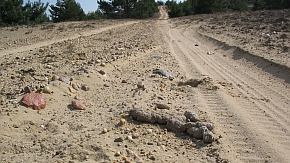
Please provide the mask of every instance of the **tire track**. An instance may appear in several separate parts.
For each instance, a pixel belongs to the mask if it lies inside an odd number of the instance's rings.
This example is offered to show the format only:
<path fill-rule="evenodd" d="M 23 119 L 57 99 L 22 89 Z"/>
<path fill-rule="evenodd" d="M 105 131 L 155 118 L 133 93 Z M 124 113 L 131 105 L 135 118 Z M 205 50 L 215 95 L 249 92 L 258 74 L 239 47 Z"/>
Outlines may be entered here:
<path fill-rule="evenodd" d="M 287 112 L 272 102 L 262 102 L 248 98 L 232 98 L 231 100 L 236 102 L 240 105 L 239 109 L 235 109 L 235 111 L 241 109 L 246 111 L 244 118 L 249 117 L 249 120 L 245 120 L 257 126 L 251 128 L 253 131 L 259 129 L 259 132 L 255 133 L 262 138 L 264 133 L 270 134 L 271 137 L 275 138 L 270 140 L 272 141 L 271 146 L 274 146 L 280 150 L 279 152 L 286 153 L 282 151 L 289 151 L 288 145 L 290 144 L 286 141 L 289 140 L 289 131 L 286 126 L 289 125 L 288 117 Z M 180 32 L 176 30 L 172 30 L 172 38 L 182 40 L 176 42 L 176 47 L 179 47 L 179 49 L 190 49 L 191 53 L 196 54 L 195 60 L 190 54 L 183 54 L 193 63 L 202 63 L 208 65 L 207 72 L 214 72 L 218 75 L 212 75 L 223 80 L 234 82 L 235 95 L 236 94 L 242 95 L 245 97 L 251 96 L 258 99 L 262 96 L 264 98 L 263 94 L 274 90 L 268 90 L 262 93 L 254 89 L 262 90 L 253 83 L 263 84 L 256 80 L 255 80 L 250 76 L 234 68 L 229 66 L 232 69 L 227 69 L 225 66 L 220 64 L 221 61 L 216 58 L 211 58 L 211 56 L 203 55 L 206 51 L 203 51 L 198 48 L 194 48 L 193 41 L 197 41 L 187 39 L 188 35 L 184 35 L 183 32 L 177 33 Z M 242 82 L 247 86 L 243 89 L 235 86 Z M 258 126 L 264 124 L 262 125 L 267 128 L 263 130 L 260 134 L 261 129 Z M 269 113 L 267 117 L 263 111 L 264 110 L 270 111 L 270 115 Z M 282 149 L 278 148 L 276 144 L 277 143 L 284 148 Z M 240 79 L 241 75 L 243 79 L 247 79 L 247 82 Z M 203 93 L 205 98 L 209 98 L 209 96 Z M 285 97 L 280 96 L 283 100 L 286 101 Z M 209 105 L 211 109 L 216 108 Z M 202 72 L 206 70 L 198 69 Z M 233 73 L 233 69 L 238 75 Z M 277 114 L 277 118 L 273 117 Z M 273 122 L 276 124 L 273 126 Z"/>
<path fill-rule="evenodd" d="M 228 150 L 224 151 L 226 158 L 232 158 L 232 160 L 239 160 L 244 162 L 257 161 L 262 162 L 264 158 L 265 153 L 258 154 L 255 152 L 251 152 L 252 145 L 256 140 L 250 134 L 246 136 L 242 136 L 244 132 L 251 133 L 249 129 L 244 126 L 238 125 L 242 120 L 236 115 L 229 110 L 230 106 L 229 107 L 224 100 L 220 95 L 213 91 L 209 91 L 203 90 L 205 91 L 199 91 L 198 95 L 197 95 L 199 103 L 200 108 L 204 108 L 203 110 L 207 111 L 214 120 L 217 125 L 218 130 L 215 132 L 223 133 L 230 136 L 229 137 L 225 136 L 225 137 L 229 142 L 225 142 L 224 146 L 233 147 L 231 146 L 236 145 L 233 150 Z M 184 54 L 187 52 L 182 51 L 183 47 L 179 45 L 175 40 L 170 43 L 171 51 L 175 54 L 180 54 L 175 56 L 176 58 L 181 64 L 182 62 L 181 66 L 186 73 L 186 74 L 190 76 L 194 75 L 194 72 L 199 71 L 200 77 L 204 71 L 202 67 L 198 65 L 194 65 L 191 63 L 196 63 L 192 58 L 187 56 L 190 54 Z M 244 152 L 238 152 L 246 149 L 248 151 L 246 155 L 238 154 Z M 243 141 L 247 139 L 251 139 L 250 143 L 246 143 Z M 238 135 L 234 140 L 230 135 Z M 186 67 L 191 67 L 191 70 L 190 70 Z M 238 157 L 243 157 L 242 159 Z"/>
<path fill-rule="evenodd" d="M 264 139 L 258 140 L 265 134 L 271 134 L 271 136 L 280 135 L 285 135 L 285 132 L 279 130 L 271 133 L 273 125 L 273 117 L 265 118 L 265 114 L 261 108 L 269 109 L 273 106 L 262 105 L 258 100 L 259 105 L 255 104 L 254 100 L 250 98 L 239 98 L 227 97 L 228 100 L 224 101 L 224 95 L 218 94 L 208 93 L 208 91 L 200 91 L 199 101 L 205 105 L 208 110 L 212 111 L 212 117 L 223 117 L 221 118 L 217 118 L 218 124 L 224 124 L 231 120 L 232 123 L 223 127 L 231 128 L 231 130 L 227 129 L 226 133 L 230 135 L 237 135 L 231 145 L 235 145 L 236 151 L 232 153 L 239 154 L 235 157 L 243 161 L 261 161 L 266 159 L 269 155 L 277 161 L 280 157 L 273 157 L 277 156 L 275 152 L 271 154 L 266 155 L 266 152 L 257 148 L 257 146 L 261 145 L 265 148 L 269 149 L 277 142 L 275 137 L 270 140 L 270 141 L 275 143 L 264 145 L 263 141 L 269 142 L 269 140 L 262 140 Z M 202 74 L 204 73 L 217 74 L 212 76 L 214 76 L 224 82 L 224 80 L 234 82 L 236 85 L 242 82 L 247 83 L 242 80 L 236 80 L 240 78 L 229 71 L 223 71 L 227 69 L 214 60 L 207 56 L 202 56 L 206 52 L 201 50 L 195 50 L 194 46 L 195 40 L 189 40 L 182 31 L 179 35 L 177 28 L 169 31 L 168 33 L 171 40 L 167 42 L 171 47 L 170 51 L 172 51 L 176 58 L 188 75 L 195 75 L 186 70 L 189 64 Z M 258 92 L 250 92 L 251 84 L 247 84 L 246 87 L 249 87 L 246 91 L 234 85 L 234 94 L 246 95 L 250 93 L 253 95 L 253 99 L 258 98 L 263 94 Z M 230 103 L 238 103 L 241 107 L 229 111 L 230 106 L 235 106 Z M 260 133 L 259 124 L 267 125 L 265 130 L 264 128 L 261 135 Z M 239 109 L 250 111 L 249 113 L 239 113 Z M 273 127 L 281 128 L 284 128 L 284 124 L 282 127 L 280 124 Z M 236 68 L 231 71 L 241 73 Z M 241 124 L 246 124 L 241 131 Z M 287 140 L 288 134 L 282 139 Z M 243 115 L 241 120 L 237 115 Z M 280 141 L 279 145 L 285 143 L 284 141 Z M 243 132 L 248 133 L 245 138 Z M 249 143 L 245 143 L 244 140 L 249 140 Z M 284 121 L 286 126 L 289 121 Z M 251 126 L 254 120 L 255 125 Z M 289 150 L 285 146 L 282 148 Z M 274 120 L 275 123 L 279 121 Z M 193 63 L 199 63 L 194 65 Z M 206 64 L 207 68 L 204 68 Z M 238 75 L 244 75 L 243 73 Z M 235 101 L 233 102 L 227 102 L 229 101 Z M 274 145 L 276 149 L 277 145 Z M 220 101 L 223 101 L 221 104 Z"/>
<path fill-rule="evenodd" d="M 230 79 L 230 81 L 235 81 L 236 85 L 243 82 L 247 89 L 243 89 L 238 87 L 235 88 L 236 92 L 242 94 L 243 96 L 242 98 L 237 100 L 241 100 L 241 104 L 249 100 L 251 104 L 253 101 L 258 107 L 259 108 L 264 108 L 264 112 L 262 114 L 266 115 L 265 114 L 265 110 L 272 113 L 268 115 L 268 116 L 274 119 L 278 125 L 279 123 L 284 125 L 281 127 L 286 129 L 290 124 L 288 112 L 289 109 L 284 110 L 286 109 L 280 107 L 281 103 L 284 103 L 284 105 L 288 105 L 286 101 L 290 101 L 289 97 L 287 100 L 284 96 L 278 96 L 280 95 L 276 93 L 276 91 L 266 86 L 261 82 L 255 79 L 254 77 L 247 74 L 241 71 L 240 72 L 236 70 L 237 74 L 231 72 L 230 70 L 232 70 L 237 69 L 234 67 L 230 65 L 232 64 L 226 64 L 225 66 L 219 63 L 223 63 L 220 58 L 217 59 L 218 56 L 213 59 L 210 57 L 206 58 L 205 56 L 204 59 L 206 62 L 210 62 L 215 63 L 211 65 L 213 69 L 217 70 L 217 72 L 225 72 L 220 75 L 226 76 L 225 77 L 225 79 Z M 271 97 L 271 93 L 273 97 L 273 93 L 275 93 L 275 98 L 273 98 L 272 97 L 270 101 L 267 101 L 267 97 Z M 246 83 L 240 79 L 248 79 Z M 197 51 L 197 53 L 201 53 L 203 52 Z M 277 101 L 277 97 L 279 97 L 279 101 Z M 190 49 L 194 51 L 193 47 Z M 184 35 L 185 37 L 189 35 Z M 271 121 L 266 120 L 269 122 Z M 272 125 L 269 126 L 272 127 Z M 271 92 L 270 94 L 268 93 Z M 283 121 L 280 120 L 282 119 Z M 289 129 L 288 132 L 289 134 Z"/>

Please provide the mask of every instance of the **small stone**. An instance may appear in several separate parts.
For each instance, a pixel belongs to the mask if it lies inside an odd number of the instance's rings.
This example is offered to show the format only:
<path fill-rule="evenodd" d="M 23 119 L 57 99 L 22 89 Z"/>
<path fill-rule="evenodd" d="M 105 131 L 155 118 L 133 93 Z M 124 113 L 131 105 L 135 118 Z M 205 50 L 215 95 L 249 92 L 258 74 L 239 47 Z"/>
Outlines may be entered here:
<path fill-rule="evenodd" d="M 101 70 L 99 72 L 101 75 L 105 75 L 106 74 L 105 71 Z"/>
<path fill-rule="evenodd" d="M 44 109 L 46 106 L 46 100 L 42 94 L 36 93 L 28 93 L 30 94 L 26 94 L 22 99 L 21 102 L 27 106 L 31 107 L 37 110 Z"/>
<path fill-rule="evenodd" d="M 212 132 L 208 130 L 205 126 L 201 126 L 203 127 L 200 127 L 200 131 L 201 129 L 203 133 L 203 139 L 205 143 L 210 143 L 214 142 L 214 136 Z"/>
<path fill-rule="evenodd" d="M 44 50 L 45 49 L 41 48 L 40 47 L 39 52 L 44 52 Z"/>
<path fill-rule="evenodd" d="M 82 84 L 82 90 L 87 91 L 91 90 L 90 89 L 88 85 L 84 84 L 83 86 Z"/>
<path fill-rule="evenodd" d="M 122 80 L 121 83 L 127 83 L 127 81 L 126 80 Z"/>
<path fill-rule="evenodd" d="M 116 156 L 121 156 L 120 152 L 116 152 L 115 155 Z"/>
<path fill-rule="evenodd" d="M 76 92 L 79 88 L 77 84 L 73 83 L 72 86 L 72 88 L 76 90 Z"/>
<path fill-rule="evenodd" d="M 195 138 L 199 139 L 203 138 L 203 131 L 199 129 L 201 128 L 199 128 L 195 127 L 191 127 L 187 129 L 187 133 L 190 135 L 191 135 Z"/>
<path fill-rule="evenodd" d="M 194 112 L 186 110 L 184 113 L 184 116 L 192 122 L 196 122 L 199 121 L 199 120 L 197 116 Z"/>
<path fill-rule="evenodd" d="M 52 80 L 53 81 L 59 80 L 61 78 L 59 76 L 55 75 L 53 75 Z"/>
<path fill-rule="evenodd" d="M 155 156 L 150 156 L 149 159 L 154 160 L 156 160 Z"/>
<path fill-rule="evenodd" d="M 78 93 L 77 92 L 74 88 L 70 87 L 68 87 L 69 91 L 74 94 Z"/>
<path fill-rule="evenodd" d="M 108 131 L 105 127 L 103 130 L 103 133 L 107 133 Z"/>
<path fill-rule="evenodd" d="M 104 87 L 109 87 L 109 85 L 108 84 L 104 84 Z"/>
<path fill-rule="evenodd" d="M 131 141 L 133 140 L 132 136 L 128 135 L 127 138 L 130 142 Z"/>
<path fill-rule="evenodd" d="M 144 83 L 140 81 L 140 82 L 137 83 L 137 87 L 140 89 L 144 89 L 145 87 L 144 88 Z"/>
<path fill-rule="evenodd" d="M 72 100 L 72 104 L 75 109 L 80 110 L 85 110 L 86 108 L 86 107 L 81 101 L 77 100 Z"/>
<path fill-rule="evenodd" d="M 164 104 L 156 103 L 156 107 L 159 109 L 169 109 L 170 107 L 168 105 Z"/>
<path fill-rule="evenodd" d="M 152 129 L 147 129 L 146 132 L 148 133 L 152 133 Z"/>
<path fill-rule="evenodd" d="M 1 97 L 1 103 L 5 103 L 6 101 L 7 100 L 3 97 Z"/>
<path fill-rule="evenodd" d="M 153 142 L 149 142 L 146 144 L 150 145 L 154 145 L 154 143 Z"/>
<path fill-rule="evenodd" d="M 105 63 L 101 63 L 101 65 L 99 66 L 105 67 L 106 64 Z"/>
<path fill-rule="evenodd" d="M 137 133 L 133 133 L 132 136 L 133 139 L 135 139 L 139 138 L 139 134 Z"/>
<path fill-rule="evenodd" d="M 123 142 L 125 140 L 121 137 L 117 138 L 113 141 L 116 142 Z"/>
<path fill-rule="evenodd" d="M 70 84 L 70 79 L 65 77 L 59 77 L 59 80 L 67 84 Z"/>
<path fill-rule="evenodd" d="M 27 86 L 25 86 L 24 89 L 24 93 L 31 93 L 32 92 L 30 88 Z"/>
<path fill-rule="evenodd" d="M 120 122 L 121 125 L 125 125 L 126 123 L 126 121 L 123 117 L 122 119 L 121 117 Z"/>
<path fill-rule="evenodd" d="M 96 63 L 101 63 L 101 60 L 96 60 Z"/>
<path fill-rule="evenodd" d="M 49 87 L 50 86 L 45 86 L 42 90 L 43 93 L 51 94 L 52 92 Z"/>

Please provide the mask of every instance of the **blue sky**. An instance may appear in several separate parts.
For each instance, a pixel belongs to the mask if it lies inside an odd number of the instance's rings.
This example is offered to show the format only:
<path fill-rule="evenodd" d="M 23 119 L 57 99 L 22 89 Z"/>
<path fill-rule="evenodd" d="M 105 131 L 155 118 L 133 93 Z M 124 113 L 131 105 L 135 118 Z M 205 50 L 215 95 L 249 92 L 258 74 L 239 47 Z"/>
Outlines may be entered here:
<path fill-rule="evenodd" d="M 89 11 L 93 11 L 97 10 L 98 6 L 97 5 L 97 0 L 76 0 L 76 2 L 78 2 L 81 6 L 85 13 L 88 13 Z M 42 0 L 40 1 L 44 3 L 49 2 L 49 4 L 53 4 L 55 5 L 57 1 L 58 0 Z M 37 0 L 30 0 L 30 2 L 39 1 Z M 28 0 L 24 0 L 24 4 L 28 2 Z"/>

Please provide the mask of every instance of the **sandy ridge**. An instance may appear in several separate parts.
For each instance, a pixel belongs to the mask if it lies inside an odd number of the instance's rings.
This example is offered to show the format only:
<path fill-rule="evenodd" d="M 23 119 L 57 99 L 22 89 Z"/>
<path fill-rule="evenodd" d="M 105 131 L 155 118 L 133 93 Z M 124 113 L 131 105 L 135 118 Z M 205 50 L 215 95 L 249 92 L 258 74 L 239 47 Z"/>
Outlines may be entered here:
<path fill-rule="evenodd" d="M 81 36 L 88 36 L 106 31 L 111 29 L 123 26 L 130 25 L 135 23 L 139 23 L 136 21 L 130 21 L 125 23 L 111 26 L 102 28 L 89 31 L 81 32 L 79 33 L 75 33 L 74 35 L 67 37 L 59 39 L 48 40 L 43 42 L 40 42 L 35 44 L 19 47 L 18 47 L 14 49 L 9 49 L 0 51 L 0 57 L 5 55 L 10 54 L 26 51 L 48 45 L 70 39 L 75 39 Z"/>

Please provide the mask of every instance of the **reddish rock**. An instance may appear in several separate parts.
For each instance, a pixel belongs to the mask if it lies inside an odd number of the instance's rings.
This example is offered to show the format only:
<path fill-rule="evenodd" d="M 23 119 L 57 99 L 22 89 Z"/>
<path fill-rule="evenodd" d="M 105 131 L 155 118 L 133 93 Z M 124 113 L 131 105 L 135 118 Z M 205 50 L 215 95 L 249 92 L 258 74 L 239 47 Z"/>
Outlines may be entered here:
<path fill-rule="evenodd" d="M 82 102 L 77 100 L 73 100 L 72 103 L 73 107 L 78 110 L 85 110 L 86 108 L 86 107 Z"/>
<path fill-rule="evenodd" d="M 53 75 L 52 80 L 53 81 L 59 80 L 60 77 L 56 75 Z"/>
<path fill-rule="evenodd" d="M 21 102 L 27 106 L 37 110 L 44 109 L 46 106 L 46 101 L 45 97 L 41 94 L 37 93 L 29 93 L 27 94 L 22 98 Z"/>

